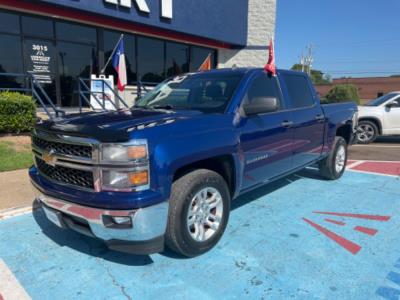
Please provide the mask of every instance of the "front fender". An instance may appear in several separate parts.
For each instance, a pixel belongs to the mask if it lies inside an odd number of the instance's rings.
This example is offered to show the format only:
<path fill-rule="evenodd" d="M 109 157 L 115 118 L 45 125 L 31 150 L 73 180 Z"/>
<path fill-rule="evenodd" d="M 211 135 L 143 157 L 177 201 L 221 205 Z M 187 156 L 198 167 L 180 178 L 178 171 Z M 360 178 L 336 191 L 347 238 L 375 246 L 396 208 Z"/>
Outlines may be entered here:
<path fill-rule="evenodd" d="M 176 136 L 173 140 L 165 140 L 157 145 L 154 150 L 153 162 L 152 166 L 154 170 L 152 174 L 154 177 L 154 183 L 164 196 L 170 198 L 171 189 L 175 173 L 181 168 L 199 161 L 223 155 L 233 155 L 236 173 L 235 183 L 238 184 L 238 177 L 237 173 L 240 167 L 236 166 L 240 163 L 237 154 L 238 139 L 232 129 L 216 129 L 208 131 L 192 134 L 188 133 L 184 135 Z"/>

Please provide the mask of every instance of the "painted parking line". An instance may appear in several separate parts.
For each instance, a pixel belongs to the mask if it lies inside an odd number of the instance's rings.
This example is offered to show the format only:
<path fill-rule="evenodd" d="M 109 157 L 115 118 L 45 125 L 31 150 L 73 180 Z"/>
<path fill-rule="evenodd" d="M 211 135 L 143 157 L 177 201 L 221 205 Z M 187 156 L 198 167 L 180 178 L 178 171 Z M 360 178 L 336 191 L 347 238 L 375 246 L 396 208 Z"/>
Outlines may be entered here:
<path fill-rule="evenodd" d="M 227 230 L 219 244 L 210 253 L 191 259 L 183 259 L 170 252 L 146 256 L 135 256 L 109 251 L 103 243 L 72 232 L 59 229 L 48 221 L 41 210 L 0 221 L 0 256 L 32 299 L 155 299 L 267 299 L 384 299 L 396 294 L 400 287 L 393 282 L 399 270 L 395 266 L 400 256 L 400 237 L 397 233 L 400 226 L 400 205 L 393 205 L 400 193 L 400 186 L 396 178 L 347 171 L 339 181 L 322 181 L 315 170 L 308 170 L 286 180 L 279 181 L 240 197 L 232 203 L 232 212 Z M 303 220 L 307 219 L 361 247 L 357 254 L 353 254 Z M 376 234 L 367 234 L 366 228 L 376 230 Z M 337 220 L 337 224 L 325 220 Z"/>
<path fill-rule="evenodd" d="M 352 145 L 352 147 L 358 147 L 363 148 L 361 147 L 370 148 L 400 148 L 400 145 Z"/>
<path fill-rule="evenodd" d="M 397 177 L 400 176 L 400 161 L 372 161 L 362 160 L 358 161 L 352 160 L 353 161 L 348 161 L 347 165 L 347 169 L 349 170 L 367 173 L 384 175 L 393 176 Z"/>
<path fill-rule="evenodd" d="M 28 214 L 32 212 L 32 206 L 28 206 L 26 207 L 19 207 L 1 210 L 0 211 L 0 220 L 2 220 L 14 217 L 21 215 Z"/>
<path fill-rule="evenodd" d="M 4 262 L 4 261 L 0 259 L 0 300 L 26 300 L 31 299 L 24 289 Z"/>

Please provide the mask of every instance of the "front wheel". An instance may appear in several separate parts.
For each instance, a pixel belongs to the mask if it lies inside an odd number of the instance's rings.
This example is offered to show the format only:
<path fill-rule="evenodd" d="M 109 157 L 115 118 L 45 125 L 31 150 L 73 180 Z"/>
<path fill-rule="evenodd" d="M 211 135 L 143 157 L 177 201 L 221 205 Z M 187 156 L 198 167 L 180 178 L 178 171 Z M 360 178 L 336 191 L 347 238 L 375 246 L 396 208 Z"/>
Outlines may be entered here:
<path fill-rule="evenodd" d="M 348 155 L 347 148 L 347 143 L 343 138 L 339 136 L 335 138 L 334 144 L 331 151 L 327 157 L 319 163 L 319 167 L 320 173 L 323 177 L 330 180 L 334 180 L 340 178 L 343 174 L 345 170 Z"/>
<path fill-rule="evenodd" d="M 230 210 L 230 195 L 228 187 L 223 177 L 214 171 L 204 169 L 200 169 L 191 172 L 178 179 L 173 183 L 170 201 L 170 205 L 166 235 L 166 243 L 169 248 L 174 251 L 188 257 L 193 257 L 206 252 L 217 244 L 225 230 L 228 221 Z"/>

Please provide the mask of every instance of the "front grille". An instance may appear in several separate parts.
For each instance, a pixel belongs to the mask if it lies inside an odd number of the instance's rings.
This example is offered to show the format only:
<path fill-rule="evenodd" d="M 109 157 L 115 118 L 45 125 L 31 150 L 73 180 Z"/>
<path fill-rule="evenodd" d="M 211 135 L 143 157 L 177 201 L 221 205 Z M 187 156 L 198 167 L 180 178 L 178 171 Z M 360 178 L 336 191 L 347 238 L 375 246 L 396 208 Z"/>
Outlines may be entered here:
<path fill-rule="evenodd" d="M 88 158 L 92 158 L 92 148 L 91 146 L 71 144 L 58 142 L 48 141 L 36 136 L 32 136 L 32 143 L 37 147 L 43 150 L 49 151 L 52 150 L 57 154 L 67 155 Z"/>
<path fill-rule="evenodd" d="M 61 166 L 56 166 L 54 167 L 48 164 L 40 158 L 36 157 L 36 161 L 37 167 L 40 173 L 53 180 L 58 182 L 63 183 L 79 186 L 85 188 L 94 189 L 93 173 L 89 171 L 85 171 L 81 170 L 73 169 Z"/>

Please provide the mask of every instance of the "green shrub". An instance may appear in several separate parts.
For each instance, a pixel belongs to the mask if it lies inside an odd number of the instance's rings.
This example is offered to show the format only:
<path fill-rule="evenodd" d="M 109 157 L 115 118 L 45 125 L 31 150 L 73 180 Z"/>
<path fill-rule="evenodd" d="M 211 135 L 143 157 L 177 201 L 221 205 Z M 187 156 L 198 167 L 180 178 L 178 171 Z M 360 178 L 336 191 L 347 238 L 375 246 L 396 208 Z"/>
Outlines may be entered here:
<path fill-rule="evenodd" d="M 355 85 L 351 84 L 341 84 L 334 86 L 328 93 L 325 98 L 325 102 L 328 103 L 334 103 L 350 101 L 354 101 L 358 104 L 360 104 L 360 99 L 358 93 L 357 87 Z"/>
<path fill-rule="evenodd" d="M 19 93 L 13 92 L 0 92 L 0 133 L 17 133 L 31 131 L 35 123 L 36 119 L 36 106 L 34 101 L 31 96 L 27 96 Z"/>

